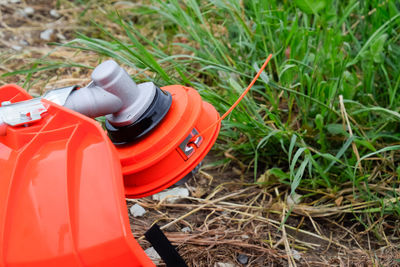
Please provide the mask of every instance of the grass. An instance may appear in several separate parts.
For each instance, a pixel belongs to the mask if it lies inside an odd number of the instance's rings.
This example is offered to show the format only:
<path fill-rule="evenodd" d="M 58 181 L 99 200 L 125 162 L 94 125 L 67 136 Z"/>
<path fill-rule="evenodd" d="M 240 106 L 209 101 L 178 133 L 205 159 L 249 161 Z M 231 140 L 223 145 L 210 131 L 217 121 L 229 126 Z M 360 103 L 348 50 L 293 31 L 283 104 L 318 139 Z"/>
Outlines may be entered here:
<path fill-rule="evenodd" d="M 350 213 L 368 228 L 372 226 L 378 229 L 384 219 L 389 220 L 400 215 L 399 189 L 400 179 L 399 155 L 400 143 L 400 98 L 398 93 L 400 84 L 400 5 L 395 1 L 368 1 L 298 0 L 294 1 L 228 0 L 198 1 L 194 0 L 152 0 L 142 4 L 134 4 L 123 10 L 103 9 L 102 20 L 94 18 L 95 34 L 78 33 L 77 38 L 63 45 L 80 51 L 93 51 L 103 56 L 110 57 L 137 71 L 134 77 L 137 81 L 152 80 L 161 85 L 184 84 L 195 88 L 222 113 L 227 110 L 245 88 L 269 53 L 273 53 L 273 59 L 250 93 L 223 123 L 216 150 L 231 156 L 224 159 L 240 166 L 243 173 L 251 173 L 251 181 L 270 190 L 283 187 L 291 196 L 302 195 L 302 207 L 308 207 L 311 215 L 326 211 L 328 215 Z M 30 73 L 40 70 L 40 65 L 25 72 Z M 44 64 L 48 69 L 52 64 Z"/>

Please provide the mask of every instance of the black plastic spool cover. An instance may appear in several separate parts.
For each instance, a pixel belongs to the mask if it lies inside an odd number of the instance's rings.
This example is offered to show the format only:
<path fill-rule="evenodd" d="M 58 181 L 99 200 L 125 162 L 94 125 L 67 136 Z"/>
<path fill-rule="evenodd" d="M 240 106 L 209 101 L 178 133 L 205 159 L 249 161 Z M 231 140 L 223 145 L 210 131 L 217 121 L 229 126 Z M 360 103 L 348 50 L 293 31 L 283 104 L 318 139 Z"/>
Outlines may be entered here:
<path fill-rule="evenodd" d="M 169 110 L 172 103 L 172 97 L 170 93 L 162 90 L 157 87 L 155 96 L 152 102 L 149 107 L 145 112 L 138 120 L 131 124 L 126 126 L 118 127 L 113 126 L 107 119 L 105 125 L 108 135 L 112 142 L 116 145 L 122 145 L 131 142 L 135 141 L 150 132 L 154 128 L 158 125 L 165 116 Z"/>

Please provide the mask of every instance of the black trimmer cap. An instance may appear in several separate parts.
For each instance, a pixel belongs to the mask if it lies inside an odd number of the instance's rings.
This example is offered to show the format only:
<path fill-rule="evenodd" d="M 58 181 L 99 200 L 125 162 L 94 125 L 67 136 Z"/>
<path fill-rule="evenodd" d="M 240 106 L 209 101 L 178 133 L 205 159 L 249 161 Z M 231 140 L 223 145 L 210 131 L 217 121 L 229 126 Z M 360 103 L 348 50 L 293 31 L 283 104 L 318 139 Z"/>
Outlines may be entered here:
<path fill-rule="evenodd" d="M 147 110 L 143 114 L 140 118 L 133 123 L 129 125 L 119 127 L 113 126 L 107 119 L 105 125 L 106 129 L 111 140 L 115 145 L 121 145 L 129 143 L 137 140 L 142 137 L 148 133 L 158 125 L 168 112 L 171 106 L 172 102 L 172 97 L 170 93 L 164 91 L 157 87 L 155 95 L 153 100 L 151 104 Z"/>

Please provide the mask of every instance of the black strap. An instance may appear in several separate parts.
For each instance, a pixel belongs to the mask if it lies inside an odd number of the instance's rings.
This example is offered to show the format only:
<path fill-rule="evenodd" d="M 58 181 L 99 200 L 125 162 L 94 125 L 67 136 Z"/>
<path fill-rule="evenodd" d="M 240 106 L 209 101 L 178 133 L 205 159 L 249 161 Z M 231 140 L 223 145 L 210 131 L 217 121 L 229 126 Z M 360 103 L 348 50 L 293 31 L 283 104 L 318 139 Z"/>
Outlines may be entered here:
<path fill-rule="evenodd" d="M 145 234 L 146 239 L 151 243 L 154 248 L 168 267 L 188 267 L 185 262 L 161 230 L 157 224 L 154 224 Z"/>

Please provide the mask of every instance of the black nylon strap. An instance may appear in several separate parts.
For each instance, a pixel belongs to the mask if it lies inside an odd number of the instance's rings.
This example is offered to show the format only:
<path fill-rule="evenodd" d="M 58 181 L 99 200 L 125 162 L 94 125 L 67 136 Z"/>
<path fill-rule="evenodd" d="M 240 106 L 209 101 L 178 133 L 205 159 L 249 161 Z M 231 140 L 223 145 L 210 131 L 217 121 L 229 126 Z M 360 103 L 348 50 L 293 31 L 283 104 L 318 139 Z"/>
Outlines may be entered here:
<path fill-rule="evenodd" d="M 188 267 L 185 262 L 175 249 L 173 246 L 161 230 L 157 224 L 154 224 L 145 234 L 146 239 L 149 241 L 157 252 L 168 267 Z"/>

